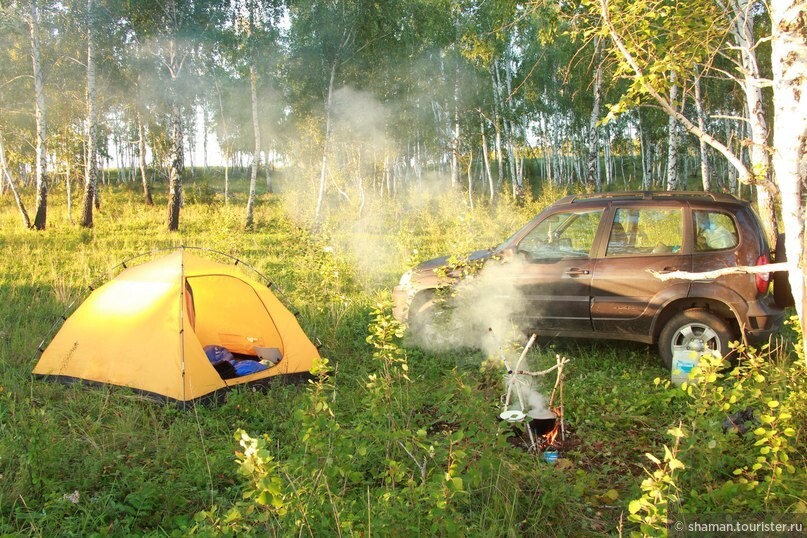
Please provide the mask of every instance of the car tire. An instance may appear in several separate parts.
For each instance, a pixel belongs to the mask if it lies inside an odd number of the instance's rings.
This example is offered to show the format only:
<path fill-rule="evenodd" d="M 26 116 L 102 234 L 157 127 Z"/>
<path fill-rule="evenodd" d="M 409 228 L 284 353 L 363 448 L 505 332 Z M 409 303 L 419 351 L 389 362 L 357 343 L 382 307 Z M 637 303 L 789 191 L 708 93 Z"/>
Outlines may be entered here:
<path fill-rule="evenodd" d="M 672 317 L 666 324 L 660 334 L 658 343 L 660 356 L 668 369 L 672 370 L 674 353 L 678 350 L 691 350 L 700 351 L 711 349 L 725 357 L 729 352 L 729 344 L 733 335 L 729 326 L 724 320 L 705 310 L 685 310 Z"/>
<path fill-rule="evenodd" d="M 407 322 L 410 336 L 412 341 L 417 345 L 421 345 L 429 340 L 430 331 L 434 331 L 434 328 L 438 305 L 435 304 L 435 290 L 426 290 L 418 293 L 412 300 L 409 307 Z"/>
<path fill-rule="evenodd" d="M 773 286 L 773 296 L 775 304 L 782 309 L 794 306 L 795 304 L 789 280 L 789 272 L 785 271 L 777 271 L 772 274 Z M 774 261 L 777 263 L 782 263 L 787 261 L 785 246 L 785 234 L 779 234 L 777 238 L 777 242 L 774 255 Z"/>

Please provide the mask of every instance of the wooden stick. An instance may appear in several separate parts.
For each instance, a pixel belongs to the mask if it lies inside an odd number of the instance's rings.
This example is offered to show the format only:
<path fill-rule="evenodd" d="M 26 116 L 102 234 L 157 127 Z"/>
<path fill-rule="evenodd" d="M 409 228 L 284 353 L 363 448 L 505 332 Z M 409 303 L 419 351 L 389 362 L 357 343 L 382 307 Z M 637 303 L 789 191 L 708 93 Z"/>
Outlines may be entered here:
<path fill-rule="evenodd" d="M 661 281 L 665 281 L 674 279 L 693 280 L 711 280 L 723 276 L 733 274 L 754 274 L 785 271 L 789 271 L 792 265 L 787 262 L 778 263 L 755 266 L 746 266 L 728 267 L 706 272 L 694 273 L 683 271 L 661 272 L 648 269 L 647 271 L 653 276 Z"/>

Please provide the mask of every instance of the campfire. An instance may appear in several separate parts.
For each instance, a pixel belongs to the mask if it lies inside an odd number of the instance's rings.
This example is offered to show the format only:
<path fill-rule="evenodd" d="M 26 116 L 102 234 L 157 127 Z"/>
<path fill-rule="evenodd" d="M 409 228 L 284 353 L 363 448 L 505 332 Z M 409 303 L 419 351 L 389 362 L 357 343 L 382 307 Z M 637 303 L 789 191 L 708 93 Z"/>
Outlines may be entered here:
<path fill-rule="evenodd" d="M 538 419 L 534 418 L 528 423 L 528 427 L 532 431 L 533 435 L 538 437 L 536 449 L 544 451 L 555 446 L 556 440 L 561 430 L 560 426 L 562 422 L 558 419 L 561 408 L 554 408 L 547 413 L 548 417 Z"/>
<path fill-rule="evenodd" d="M 521 366 L 527 353 L 534 343 L 536 335 L 532 336 L 512 369 L 503 353 L 500 352 L 500 357 L 507 372 L 505 379 L 506 393 L 503 400 L 503 410 L 499 417 L 509 422 L 522 422 L 527 418 L 526 429 L 529 440 L 529 450 L 549 451 L 556 448 L 556 442 L 559 434 L 562 442 L 565 438 L 565 432 L 563 418 L 563 395 L 562 386 L 564 366 L 568 363 L 568 359 L 556 356 L 556 365 L 542 371 L 522 371 Z M 532 387 L 534 378 L 545 376 L 553 371 L 557 371 L 555 383 L 548 403 L 544 403 L 544 397 Z M 558 405 L 553 405 L 557 396 Z"/>

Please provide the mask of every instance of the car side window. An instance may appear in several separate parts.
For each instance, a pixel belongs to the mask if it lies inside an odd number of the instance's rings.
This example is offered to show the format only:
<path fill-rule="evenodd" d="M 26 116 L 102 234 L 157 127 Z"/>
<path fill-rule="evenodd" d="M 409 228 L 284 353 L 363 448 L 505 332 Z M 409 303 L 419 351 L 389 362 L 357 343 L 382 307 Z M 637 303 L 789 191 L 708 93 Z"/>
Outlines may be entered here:
<path fill-rule="evenodd" d="M 552 215 L 543 220 L 534 228 L 519 242 L 518 250 L 532 261 L 574 257 L 588 257 L 590 252 L 603 211 L 601 208 L 596 210 L 574 211 L 558 213 Z"/>
<path fill-rule="evenodd" d="M 701 252 L 728 249 L 738 246 L 738 234 L 734 220 L 730 215 L 724 213 L 708 211 L 694 211 L 695 233 L 695 252 Z"/>
<path fill-rule="evenodd" d="M 680 252 L 683 235 L 683 219 L 681 210 L 673 208 L 618 208 L 614 216 L 605 256 L 667 254 Z"/>

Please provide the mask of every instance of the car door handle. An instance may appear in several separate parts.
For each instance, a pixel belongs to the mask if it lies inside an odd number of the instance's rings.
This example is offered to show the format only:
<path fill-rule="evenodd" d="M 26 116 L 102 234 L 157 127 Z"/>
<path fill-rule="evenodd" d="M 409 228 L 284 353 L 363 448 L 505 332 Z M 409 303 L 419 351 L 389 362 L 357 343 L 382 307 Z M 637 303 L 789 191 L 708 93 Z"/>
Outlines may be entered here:
<path fill-rule="evenodd" d="M 590 274 L 590 271 L 586 269 L 578 268 L 571 268 L 564 273 L 571 276 L 577 276 L 586 275 Z"/>

